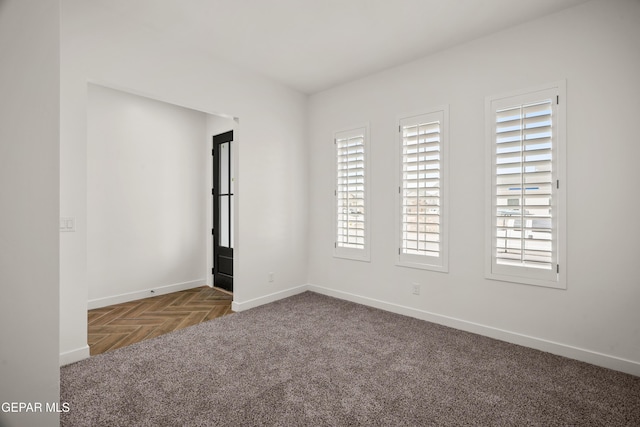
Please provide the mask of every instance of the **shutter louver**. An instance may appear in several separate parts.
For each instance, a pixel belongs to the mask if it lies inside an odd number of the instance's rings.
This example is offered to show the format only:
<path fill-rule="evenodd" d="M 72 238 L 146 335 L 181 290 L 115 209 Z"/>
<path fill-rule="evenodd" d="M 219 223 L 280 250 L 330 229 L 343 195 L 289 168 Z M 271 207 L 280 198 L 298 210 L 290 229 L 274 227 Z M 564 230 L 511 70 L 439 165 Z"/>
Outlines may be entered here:
<path fill-rule="evenodd" d="M 439 258 L 441 253 L 441 121 L 414 120 L 401 121 L 402 153 L 401 200 L 401 254 L 435 257 Z"/>
<path fill-rule="evenodd" d="M 554 181 L 553 174 L 553 104 L 551 99 L 539 102 L 515 106 L 495 111 L 495 141 L 494 217 L 495 259 L 497 264 L 527 267 L 548 270 L 555 269 L 554 249 L 553 206 Z"/>
<path fill-rule="evenodd" d="M 336 192 L 337 202 L 337 229 L 336 246 L 342 248 L 365 249 L 365 229 L 366 225 L 365 198 L 365 131 L 336 137 L 337 163 L 337 188 Z"/>

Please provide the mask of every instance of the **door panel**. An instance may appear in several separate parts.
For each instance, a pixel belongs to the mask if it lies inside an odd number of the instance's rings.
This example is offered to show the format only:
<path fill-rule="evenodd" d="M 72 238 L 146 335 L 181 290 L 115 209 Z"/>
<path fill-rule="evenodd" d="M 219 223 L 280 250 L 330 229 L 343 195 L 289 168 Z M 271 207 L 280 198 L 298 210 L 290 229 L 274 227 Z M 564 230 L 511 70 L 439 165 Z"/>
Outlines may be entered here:
<path fill-rule="evenodd" d="M 214 286 L 222 288 L 229 291 L 233 291 L 233 205 L 234 198 L 233 173 L 233 130 L 213 137 L 213 187 L 212 191 L 213 197 L 213 249 L 214 257 L 213 280 Z"/>

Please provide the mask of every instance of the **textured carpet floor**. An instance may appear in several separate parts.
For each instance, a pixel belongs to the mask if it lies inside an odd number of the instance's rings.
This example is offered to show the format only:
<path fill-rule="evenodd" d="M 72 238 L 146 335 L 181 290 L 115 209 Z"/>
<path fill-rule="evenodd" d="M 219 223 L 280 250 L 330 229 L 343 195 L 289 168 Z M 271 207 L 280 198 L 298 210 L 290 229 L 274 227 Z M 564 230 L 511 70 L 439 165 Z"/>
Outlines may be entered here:
<path fill-rule="evenodd" d="M 70 412 L 61 414 L 62 426 L 116 426 L 319 425 L 442 426 L 453 425 L 640 426 L 640 378 L 457 330 L 308 292 L 261 307 L 230 315 L 110 352 L 61 368 L 61 401 L 70 403 Z"/>

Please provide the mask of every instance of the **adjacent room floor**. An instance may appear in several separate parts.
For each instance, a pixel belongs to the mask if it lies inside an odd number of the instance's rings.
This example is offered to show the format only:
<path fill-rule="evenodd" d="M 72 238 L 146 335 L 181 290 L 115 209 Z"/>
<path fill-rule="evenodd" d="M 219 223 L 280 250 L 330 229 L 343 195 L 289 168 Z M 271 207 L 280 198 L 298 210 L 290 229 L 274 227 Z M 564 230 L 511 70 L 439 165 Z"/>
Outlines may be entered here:
<path fill-rule="evenodd" d="M 88 341 L 91 356 L 99 354 L 180 329 L 232 313 L 231 306 L 233 295 L 219 289 L 204 286 L 196 288 L 95 309 L 88 311 Z"/>

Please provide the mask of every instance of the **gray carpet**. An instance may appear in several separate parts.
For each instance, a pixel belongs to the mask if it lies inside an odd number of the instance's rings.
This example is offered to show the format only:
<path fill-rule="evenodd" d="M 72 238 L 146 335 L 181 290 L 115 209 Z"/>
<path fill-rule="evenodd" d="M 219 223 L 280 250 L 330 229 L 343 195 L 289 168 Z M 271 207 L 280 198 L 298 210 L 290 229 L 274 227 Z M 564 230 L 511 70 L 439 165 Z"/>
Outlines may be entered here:
<path fill-rule="evenodd" d="M 507 425 L 640 426 L 640 378 L 527 348 L 309 292 L 240 313 L 233 314 L 114 351 L 61 368 L 61 401 L 70 403 L 71 412 L 61 414 L 62 426 L 165 426 L 274 425 L 299 426 L 343 425 L 390 426 Z"/>

